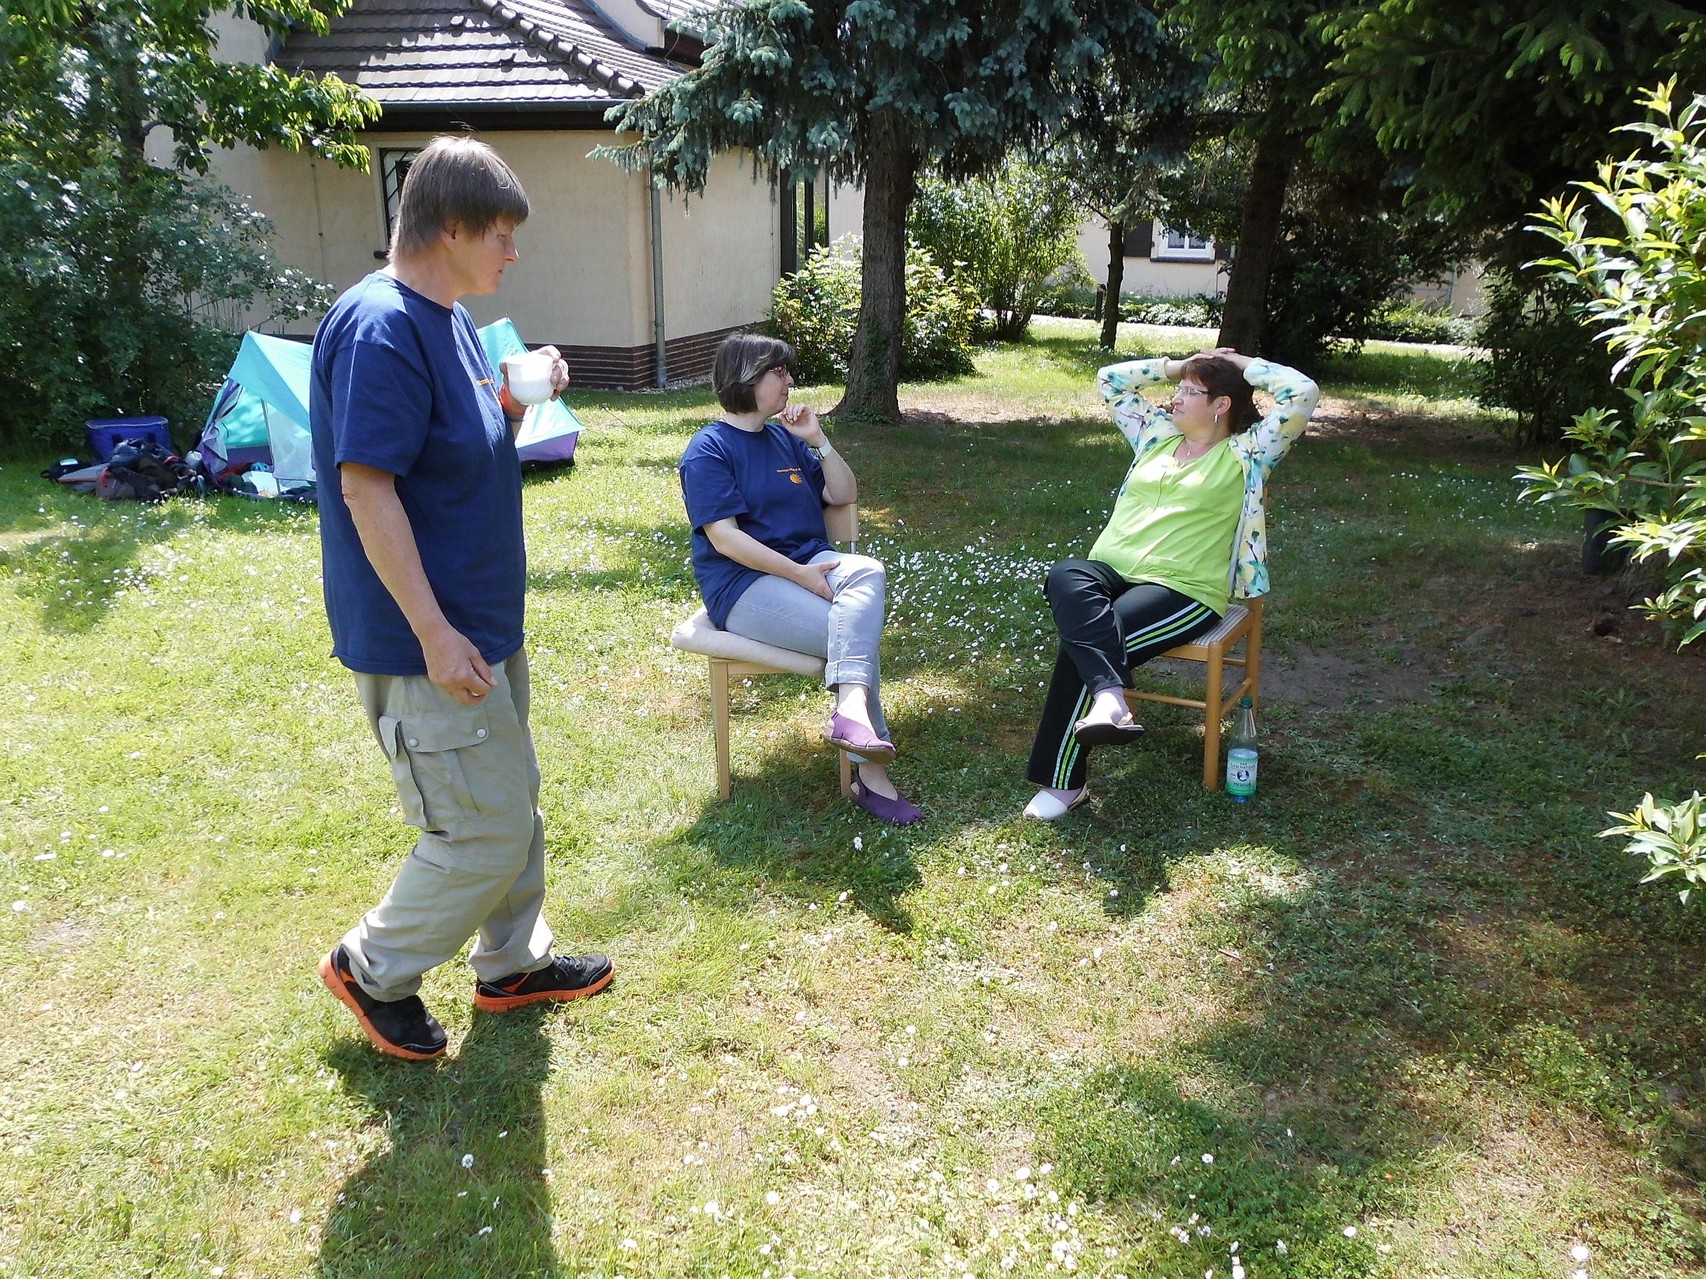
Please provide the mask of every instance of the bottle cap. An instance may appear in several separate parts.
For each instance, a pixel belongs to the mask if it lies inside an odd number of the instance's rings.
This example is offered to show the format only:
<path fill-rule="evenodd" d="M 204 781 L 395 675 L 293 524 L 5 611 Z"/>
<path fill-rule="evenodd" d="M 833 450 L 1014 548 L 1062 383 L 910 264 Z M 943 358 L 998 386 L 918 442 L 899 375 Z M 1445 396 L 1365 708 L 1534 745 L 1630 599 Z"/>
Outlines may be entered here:
<path fill-rule="evenodd" d="M 1253 699 L 1250 695 L 1245 695 L 1240 698 L 1239 703 L 1240 708 L 1249 708 L 1253 707 Z"/>

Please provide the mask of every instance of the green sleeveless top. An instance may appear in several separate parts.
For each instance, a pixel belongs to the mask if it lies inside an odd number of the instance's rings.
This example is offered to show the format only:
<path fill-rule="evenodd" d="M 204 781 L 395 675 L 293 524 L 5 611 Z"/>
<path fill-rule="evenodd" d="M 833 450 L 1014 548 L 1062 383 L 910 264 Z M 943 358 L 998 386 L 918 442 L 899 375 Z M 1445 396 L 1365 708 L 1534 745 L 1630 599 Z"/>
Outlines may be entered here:
<path fill-rule="evenodd" d="M 1181 464 L 1174 455 L 1182 437 L 1173 437 L 1145 453 L 1129 469 L 1107 525 L 1089 551 L 1089 558 L 1105 562 L 1130 583 L 1152 582 L 1172 588 L 1224 616 L 1229 603 L 1229 565 L 1246 487 L 1246 474 L 1237 456 L 1223 439 L 1201 457 Z"/>

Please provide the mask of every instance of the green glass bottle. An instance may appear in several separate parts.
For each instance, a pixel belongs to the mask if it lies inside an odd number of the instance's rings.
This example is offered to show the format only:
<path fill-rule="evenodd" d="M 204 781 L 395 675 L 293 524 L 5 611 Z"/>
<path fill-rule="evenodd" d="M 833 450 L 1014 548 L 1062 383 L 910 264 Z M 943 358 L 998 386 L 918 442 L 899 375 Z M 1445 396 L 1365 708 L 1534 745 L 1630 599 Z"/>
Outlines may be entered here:
<path fill-rule="evenodd" d="M 1236 803 L 1246 803 L 1256 792 L 1258 761 L 1257 732 L 1252 698 L 1247 695 L 1240 698 L 1235 724 L 1228 742 L 1226 769 L 1226 789 Z"/>

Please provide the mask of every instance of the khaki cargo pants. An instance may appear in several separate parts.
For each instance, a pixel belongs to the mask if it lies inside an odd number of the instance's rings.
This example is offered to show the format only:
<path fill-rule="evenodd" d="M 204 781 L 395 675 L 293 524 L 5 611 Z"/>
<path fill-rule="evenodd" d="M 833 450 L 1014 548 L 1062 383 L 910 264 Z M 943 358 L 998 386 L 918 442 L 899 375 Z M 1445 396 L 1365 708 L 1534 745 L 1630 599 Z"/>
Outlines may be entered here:
<path fill-rule="evenodd" d="M 541 968 L 550 962 L 553 936 L 542 915 L 545 881 L 543 824 L 538 808 L 540 775 L 528 723 L 530 688 L 528 664 L 524 648 L 492 670 L 497 683 L 478 705 L 463 705 L 423 676 L 404 677 L 355 673 L 356 687 L 375 735 L 391 764 L 403 818 L 422 832 L 384 898 L 343 939 L 356 980 L 373 997 L 391 1001 L 415 994 L 424 972 L 454 957 L 472 934 L 479 934 L 469 961 L 480 981 Z"/>

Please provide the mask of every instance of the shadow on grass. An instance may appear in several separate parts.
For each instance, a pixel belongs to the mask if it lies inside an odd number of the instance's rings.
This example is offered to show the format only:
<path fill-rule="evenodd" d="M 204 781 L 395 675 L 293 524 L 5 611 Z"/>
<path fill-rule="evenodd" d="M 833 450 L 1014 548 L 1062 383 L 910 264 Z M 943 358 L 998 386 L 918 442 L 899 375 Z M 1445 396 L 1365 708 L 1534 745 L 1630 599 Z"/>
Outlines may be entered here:
<path fill-rule="evenodd" d="M 451 1058 L 436 1064 L 408 1063 L 381 1056 L 364 1043 L 346 1039 L 328 1053 L 328 1063 L 370 1108 L 375 1150 L 343 1183 L 331 1204 L 322 1239 L 318 1273 L 331 1279 L 408 1275 L 498 1275 L 523 1279 L 561 1273 L 552 1241 L 552 1194 L 544 1175 L 548 1146 L 541 1092 L 549 1071 L 550 1044 L 543 1031 L 549 1005 L 499 1017 L 475 1013 L 470 1031 Z"/>
<path fill-rule="evenodd" d="M 1467 348 L 1382 343 L 1366 346 L 1355 355 L 1329 357 L 1312 372 L 1327 394 L 1358 397 L 1392 395 L 1430 399 L 1466 401 L 1474 399 L 1481 365 Z"/>
<path fill-rule="evenodd" d="M 159 503 L 109 502 L 64 491 L 50 493 L 31 505 L 12 499 L 0 487 L 0 511 L 9 512 L 7 526 L 0 529 L 0 571 L 8 572 L 19 595 L 37 600 L 44 629 L 59 634 L 84 634 L 102 623 L 121 594 L 146 586 L 153 572 L 143 564 L 148 549 L 171 543 L 196 526 L 236 534 L 273 535 L 315 515 L 295 503 L 265 502 L 232 497 L 213 499 L 172 499 Z M 172 572 L 200 571 L 193 545 L 187 547 L 183 563 L 170 566 Z"/>
<path fill-rule="evenodd" d="M 846 901 L 889 932 L 911 933 L 914 921 L 898 899 L 921 883 L 911 848 L 941 830 L 930 820 L 911 827 L 888 827 L 840 795 L 835 752 L 815 743 L 765 747 L 757 757 L 741 743 L 739 706 L 735 714 L 732 796 L 727 801 L 712 796 L 696 820 L 666 845 L 679 862 L 676 877 L 703 897 L 707 890 L 725 896 L 731 909 L 750 909 L 752 889 L 758 886 L 809 902 L 833 901 L 846 892 Z M 917 788 L 908 780 L 917 770 L 903 759 L 892 771 L 903 793 Z M 765 680 L 766 693 L 774 684 L 778 698 L 786 697 L 786 681 L 778 677 Z M 892 726 L 903 737 L 912 726 L 902 720 Z M 714 749 L 707 735 L 706 756 Z"/>
<path fill-rule="evenodd" d="M 1471 1238 L 1500 1237 L 1504 1255 L 1563 1255 L 1559 1232 L 1590 1240 L 1604 1273 L 1658 1273 L 1706 1260 L 1706 1233 L 1697 1222 L 1706 1146 L 1706 1016 L 1690 983 L 1658 972 L 1642 941 L 1655 927 L 1670 934 L 1677 973 L 1706 963 L 1706 928 L 1670 908 L 1607 920 L 1601 898 L 1639 891 L 1615 850 L 1591 845 L 1531 866 L 1511 857 L 1504 832 L 1467 847 L 1416 840 L 1413 813 L 1376 810 L 1356 787 L 1339 793 L 1290 781 L 1309 794 L 1274 798 L 1272 812 L 1243 814 L 1245 840 L 1213 803 L 1165 802 L 1142 853 L 1094 867 L 1107 882 L 1143 889 L 1155 872 L 1175 880 L 1168 915 L 1190 923 L 1202 960 L 1185 970 L 1218 1010 L 1193 1033 L 1171 1039 L 1158 1060 L 1110 1058 L 1039 1102 L 1039 1125 L 1066 1192 L 1111 1207 L 1149 1257 L 1187 1273 L 1228 1272 L 1234 1259 L 1254 1274 L 1356 1277 L 1384 1273 L 1382 1217 L 1422 1221 L 1440 1263 L 1478 1274 Z M 1165 833 L 1193 810 L 1203 817 L 1188 853 Z M 1638 1206 L 1606 1192 L 1611 1181 L 1639 1176 L 1643 1189 Z M 1109 775 L 1108 791 L 1136 780 L 1131 764 Z M 1538 1216 L 1520 1207 L 1529 1195 L 1548 1205 Z"/>

